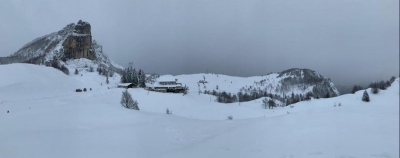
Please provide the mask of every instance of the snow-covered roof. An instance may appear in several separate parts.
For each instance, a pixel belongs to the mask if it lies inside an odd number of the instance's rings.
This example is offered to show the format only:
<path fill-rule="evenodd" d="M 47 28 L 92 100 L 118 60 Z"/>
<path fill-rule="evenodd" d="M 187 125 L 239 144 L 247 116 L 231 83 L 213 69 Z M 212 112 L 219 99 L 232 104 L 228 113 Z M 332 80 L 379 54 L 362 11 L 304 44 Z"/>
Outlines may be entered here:
<path fill-rule="evenodd" d="M 132 84 L 133 83 L 122 83 L 118 84 L 118 86 L 128 86 Z"/>
<path fill-rule="evenodd" d="M 152 88 L 157 87 L 164 87 L 162 88 L 171 87 L 182 87 L 182 84 L 180 83 L 165 85 L 163 85 L 158 82 L 154 83 L 151 87 L 154 87 Z"/>

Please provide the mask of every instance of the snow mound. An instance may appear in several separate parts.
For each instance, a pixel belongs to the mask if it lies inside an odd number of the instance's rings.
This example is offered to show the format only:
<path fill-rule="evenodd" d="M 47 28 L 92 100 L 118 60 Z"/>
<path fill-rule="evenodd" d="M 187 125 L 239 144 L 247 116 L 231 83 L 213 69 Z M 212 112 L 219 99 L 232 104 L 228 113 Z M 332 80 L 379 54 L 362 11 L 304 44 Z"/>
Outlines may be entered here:
<path fill-rule="evenodd" d="M 2 75 L 0 85 L 0 99 L 9 100 L 11 99 L 16 100 L 23 98 L 34 98 L 42 96 L 53 96 L 73 92 L 75 88 L 79 88 L 83 84 L 78 81 L 74 79 L 69 77 L 60 71 L 51 67 L 47 67 L 43 66 L 28 64 L 24 64 L 14 63 L 16 64 L 2 65 L 0 67 L 0 73 L 7 75 Z"/>

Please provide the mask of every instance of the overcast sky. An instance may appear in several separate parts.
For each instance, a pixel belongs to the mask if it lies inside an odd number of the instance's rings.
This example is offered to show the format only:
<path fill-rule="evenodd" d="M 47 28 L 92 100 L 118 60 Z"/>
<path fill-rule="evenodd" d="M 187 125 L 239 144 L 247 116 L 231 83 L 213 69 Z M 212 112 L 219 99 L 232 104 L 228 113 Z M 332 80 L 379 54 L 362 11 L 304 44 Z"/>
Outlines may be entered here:
<path fill-rule="evenodd" d="M 88 1 L 72 0 L 0 0 L 0 56 L 10 55 L 35 38 L 60 30 L 69 23 L 75 23 L 80 19 L 87 21 L 92 25 L 92 35 L 103 47 L 104 52 L 113 60 L 123 66 L 127 66 L 129 62 L 134 62 L 134 67 L 161 74 L 186 74 L 203 72 L 207 69 L 211 72 L 237 76 L 253 76 L 282 71 L 291 68 L 308 68 L 314 70 L 331 79 L 338 84 L 387 79 L 393 75 L 399 76 L 399 0 L 231 0 L 92 0 Z"/>

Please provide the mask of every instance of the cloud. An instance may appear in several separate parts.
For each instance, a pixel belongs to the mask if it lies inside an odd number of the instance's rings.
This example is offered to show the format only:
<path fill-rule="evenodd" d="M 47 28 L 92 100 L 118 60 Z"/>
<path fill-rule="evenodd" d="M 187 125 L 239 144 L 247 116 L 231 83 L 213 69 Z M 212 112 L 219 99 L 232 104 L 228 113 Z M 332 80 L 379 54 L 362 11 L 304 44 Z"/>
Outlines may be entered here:
<path fill-rule="evenodd" d="M 328 1 L 313 0 L 297 1 L 275 1 L 253 0 L 246 1 L 230 0 L 213 1 L 209 0 L 201 1 L 172 0 L 130 1 L 121 0 L 111 1 L 53 1 L 49 0 L 31 1 L 0 1 L 1 31 L 0 42 L 5 44 L 0 50 L 0 56 L 9 55 L 34 38 L 59 30 L 69 23 L 76 22 L 80 19 L 91 22 L 93 38 L 103 44 L 105 52 L 115 61 L 125 66 L 132 61 L 135 66 L 150 72 L 165 74 L 175 74 L 204 72 L 208 69 L 213 72 L 239 76 L 259 75 L 295 67 L 313 69 L 330 78 L 337 83 L 378 80 L 388 78 L 392 75 L 399 75 L 399 16 L 398 1 L 394 0 L 380 1 L 348 0 Z"/>

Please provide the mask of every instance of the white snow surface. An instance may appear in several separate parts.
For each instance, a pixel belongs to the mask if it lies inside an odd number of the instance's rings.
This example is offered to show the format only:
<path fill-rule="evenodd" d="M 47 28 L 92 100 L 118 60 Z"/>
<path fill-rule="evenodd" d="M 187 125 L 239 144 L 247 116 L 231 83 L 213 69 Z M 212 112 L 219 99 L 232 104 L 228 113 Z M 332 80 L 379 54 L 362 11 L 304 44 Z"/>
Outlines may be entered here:
<path fill-rule="evenodd" d="M 63 158 L 77 157 L 88 158 L 128 157 L 149 158 L 164 157 L 168 158 L 189 157 L 224 157 L 237 158 L 246 157 L 296 158 L 301 157 L 322 158 L 366 158 L 387 157 L 394 158 L 399 157 L 399 78 L 386 90 L 382 90 L 377 94 L 373 94 L 368 90 L 371 101 L 367 103 L 362 101 L 363 90 L 355 93 L 327 99 L 322 99 L 300 102 L 291 107 L 280 107 L 272 109 L 263 109 L 261 99 L 243 103 L 224 104 L 215 102 L 213 96 L 196 93 L 193 87 L 188 95 L 151 92 L 139 88 L 128 90 L 139 104 L 140 111 L 124 109 L 119 103 L 123 89 L 115 88 L 120 79 L 118 75 L 109 78 L 110 84 L 105 83 L 106 78 L 94 72 L 89 72 L 82 68 L 77 76 L 73 72 L 68 76 L 53 68 L 27 64 L 0 65 L 0 147 L 0 158 L 56 157 Z M 217 77 L 206 77 L 207 81 L 227 90 L 235 90 L 240 86 L 233 84 L 225 84 L 223 74 Z M 199 76 L 181 75 L 177 81 L 186 84 L 197 87 L 197 83 L 191 83 L 191 78 L 202 79 L 201 73 Z M 232 83 L 254 81 L 254 78 L 239 78 L 231 77 Z M 92 88 L 91 91 L 76 93 L 75 88 Z M 166 107 L 172 111 L 172 115 L 165 114 Z M 226 120 L 229 115 L 233 115 L 233 120 Z M 334 103 L 343 105 L 334 107 Z"/>
<path fill-rule="evenodd" d="M 280 73 L 271 73 L 267 75 L 247 77 L 240 77 L 218 74 L 202 73 L 197 74 L 191 74 L 172 76 L 174 75 L 163 75 L 158 78 L 157 81 L 173 81 L 178 78 L 178 83 L 182 83 L 182 86 L 188 86 L 190 92 L 194 93 L 198 93 L 199 91 L 204 92 L 204 90 L 212 91 L 215 90 L 218 92 L 226 91 L 225 92 L 233 94 L 237 94 L 242 88 L 246 89 L 250 88 L 250 89 L 254 88 L 258 89 L 265 90 L 269 93 L 279 95 L 283 97 L 285 95 L 290 96 L 292 92 L 295 94 L 300 94 L 304 95 L 308 92 L 312 91 L 314 86 L 309 86 L 304 90 L 303 90 L 296 86 L 290 86 L 289 92 L 285 93 L 281 91 L 276 91 L 277 87 L 282 86 L 281 81 L 289 76 L 278 77 Z M 207 83 L 202 83 L 198 84 L 199 80 L 204 80 L 204 76 Z M 339 94 L 335 87 L 333 83 L 331 83 L 332 89 Z M 261 80 L 265 80 L 263 84 L 259 84 Z"/>

